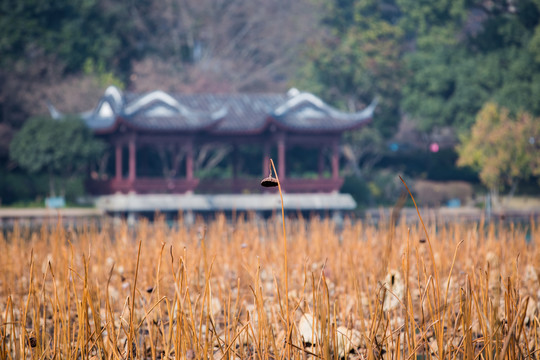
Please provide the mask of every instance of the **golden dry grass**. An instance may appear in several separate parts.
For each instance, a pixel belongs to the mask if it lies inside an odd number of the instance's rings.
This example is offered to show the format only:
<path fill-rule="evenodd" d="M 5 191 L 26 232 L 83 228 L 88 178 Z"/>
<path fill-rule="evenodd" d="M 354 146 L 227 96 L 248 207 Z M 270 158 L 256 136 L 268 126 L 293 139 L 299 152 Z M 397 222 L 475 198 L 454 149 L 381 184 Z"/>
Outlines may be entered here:
<path fill-rule="evenodd" d="M 375 225 L 359 221 L 346 221 L 339 231 L 332 221 L 319 219 L 287 221 L 288 291 L 289 311 L 286 306 L 282 223 L 277 219 L 262 220 L 240 217 L 231 222 L 219 215 L 214 221 L 185 226 L 181 220 L 171 227 L 158 218 L 153 224 L 142 220 L 132 229 L 125 224 L 75 228 L 59 227 L 34 231 L 16 228 L 0 240 L 0 359 L 246 359 L 317 359 L 429 359 L 513 359 L 539 356 L 538 311 L 540 251 L 536 243 L 540 238 L 540 232 L 533 221 L 529 225 L 531 240 L 526 242 L 526 228 L 489 224 L 427 224 L 428 239 L 419 224 Z M 289 320 L 291 335 L 285 335 Z"/>

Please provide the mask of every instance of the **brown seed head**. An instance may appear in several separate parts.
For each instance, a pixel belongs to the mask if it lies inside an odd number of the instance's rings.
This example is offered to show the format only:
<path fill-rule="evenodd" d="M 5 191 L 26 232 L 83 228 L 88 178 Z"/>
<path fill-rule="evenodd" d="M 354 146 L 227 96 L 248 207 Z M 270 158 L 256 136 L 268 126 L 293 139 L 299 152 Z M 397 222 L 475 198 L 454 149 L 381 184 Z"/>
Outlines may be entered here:
<path fill-rule="evenodd" d="M 28 339 L 29 345 L 33 348 L 37 346 L 37 339 L 33 336 Z"/>
<path fill-rule="evenodd" d="M 266 187 L 274 187 L 278 186 L 278 182 L 276 178 L 275 178 L 270 175 L 262 180 L 261 182 L 261 186 Z"/>

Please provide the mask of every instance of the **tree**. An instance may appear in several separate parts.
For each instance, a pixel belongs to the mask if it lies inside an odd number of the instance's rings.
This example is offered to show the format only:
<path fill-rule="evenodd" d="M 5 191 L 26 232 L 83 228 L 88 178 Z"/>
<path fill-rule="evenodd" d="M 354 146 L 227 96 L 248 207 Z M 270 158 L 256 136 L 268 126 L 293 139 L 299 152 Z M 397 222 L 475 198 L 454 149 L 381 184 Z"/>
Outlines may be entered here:
<path fill-rule="evenodd" d="M 536 118 L 525 112 L 520 112 L 516 116 L 512 116 L 509 110 L 494 103 L 490 102 L 485 104 L 479 113 L 469 135 L 462 138 L 462 144 L 458 147 L 459 157 L 458 166 L 470 166 L 479 172 L 481 181 L 486 185 L 495 197 L 502 186 L 507 185 L 511 186 L 510 197 L 514 192 L 519 180 L 526 180 L 531 176 L 540 176 L 540 119 Z"/>
<path fill-rule="evenodd" d="M 134 63 L 129 89 L 136 92 L 153 90 L 157 87 L 171 92 L 282 91 L 291 86 L 288 81 L 298 62 L 300 48 L 307 38 L 318 33 L 315 8 L 311 0 L 290 1 L 240 0 L 223 1 L 217 0 L 179 0 L 163 1 L 153 0 L 149 10 L 145 15 L 147 26 L 145 45 L 148 49 L 145 57 Z"/>
<path fill-rule="evenodd" d="M 20 167 L 31 173 L 47 172 L 49 179 L 49 191 L 52 196 L 56 195 L 55 177 L 61 177 L 64 181 L 83 174 L 90 162 L 98 159 L 105 147 L 102 141 L 95 139 L 90 131 L 79 117 L 68 117 L 58 120 L 54 120 L 49 117 L 38 116 L 29 119 L 13 139 L 10 146 L 10 157 L 18 163 Z M 60 187 L 60 195 L 65 196 L 65 181 Z"/>
<path fill-rule="evenodd" d="M 384 150 L 384 141 L 379 131 L 371 126 L 355 131 L 347 132 L 345 135 L 345 141 L 341 150 L 347 162 L 350 172 L 359 178 L 364 177 L 368 174 L 375 164 L 381 160 Z"/>
<path fill-rule="evenodd" d="M 134 40 L 128 41 L 132 36 L 142 35 L 131 26 L 135 21 L 137 11 L 125 6 L 115 7 L 103 0 L 58 0 L 51 2 L 44 2 L 33 0 L 8 0 L 0 2 L 0 32 L 6 34 L 0 42 L 0 51 L 3 55 L 0 64 L 4 66 L 20 59 L 31 60 L 40 50 L 50 55 L 54 55 L 64 64 L 67 72 L 75 72 L 81 70 L 88 58 L 97 63 L 105 63 L 110 71 L 113 65 L 120 69 L 135 53 L 135 47 Z"/>
<path fill-rule="evenodd" d="M 95 104 L 88 101 L 100 96 L 104 88 L 112 83 L 118 84 L 118 80 L 112 75 L 119 73 L 119 69 L 124 66 L 127 58 L 133 56 L 134 46 L 123 40 L 123 34 L 138 37 L 134 32 L 123 28 L 126 21 L 133 14 L 118 11 L 115 16 L 110 7 L 105 7 L 105 0 L 60 0 L 52 2 L 42 2 L 34 0 L 7 0 L 0 2 L 0 33 L 4 34 L 0 40 L 0 109 L 0 126 L 3 139 L 0 143 L 0 167 L 5 166 L 8 160 L 6 153 L 13 135 L 27 119 L 44 111 L 46 100 L 57 101 L 60 97 L 65 111 L 79 111 Z"/>
<path fill-rule="evenodd" d="M 509 1 L 455 1 L 425 2 L 421 7 L 415 0 L 396 0 L 407 15 L 402 23 L 411 39 L 411 51 L 405 56 L 405 63 L 410 75 L 403 89 L 403 110 L 414 118 L 422 130 L 430 131 L 438 127 L 450 126 L 459 131 L 467 131 L 475 121 L 475 116 L 487 101 L 493 100 L 515 112 L 524 110 L 534 115 L 540 115 L 540 105 L 535 100 L 540 94 L 538 82 L 540 75 L 539 47 L 540 41 L 540 5 L 530 0 Z"/>
<path fill-rule="evenodd" d="M 336 106 L 355 112 L 371 102 L 377 95 L 380 99 L 376 112 L 374 126 L 386 137 L 390 137 L 395 131 L 400 118 L 399 106 L 400 102 L 400 90 L 403 80 L 403 65 L 401 60 L 403 33 L 396 24 L 399 11 L 393 0 L 377 1 L 372 0 L 350 1 L 325 0 L 324 6 L 322 23 L 326 25 L 326 35 L 308 45 L 304 54 L 305 64 L 300 70 L 298 76 L 298 86 L 319 95 Z"/>

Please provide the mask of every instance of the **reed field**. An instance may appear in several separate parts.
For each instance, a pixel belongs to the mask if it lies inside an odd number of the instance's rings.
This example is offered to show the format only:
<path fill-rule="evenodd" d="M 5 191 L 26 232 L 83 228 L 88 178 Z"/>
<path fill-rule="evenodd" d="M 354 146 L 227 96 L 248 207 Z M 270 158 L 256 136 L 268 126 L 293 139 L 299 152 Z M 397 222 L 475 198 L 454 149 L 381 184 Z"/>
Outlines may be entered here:
<path fill-rule="evenodd" d="M 425 217 L 425 225 L 390 219 L 381 223 L 346 219 L 339 229 L 330 219 L 285 219 L 286 243 L 281 218 L 259 219 L 249 215 L 228 219 L 221 215 L 210 221 L 198 220 L 189 227 L 180 219 L 172 226 L 159 217 L 152 223 L 142 219 L 134 226 L 109 223 L 99 226 L 45 226 L 38 230 L 18 227 L 0 236 L 0 359 L 395 359 L 519 359 L 540 357 L 539 308 L 540 231 L 533 220 L 521 226 L 486 223 L 438 223 Z"/>

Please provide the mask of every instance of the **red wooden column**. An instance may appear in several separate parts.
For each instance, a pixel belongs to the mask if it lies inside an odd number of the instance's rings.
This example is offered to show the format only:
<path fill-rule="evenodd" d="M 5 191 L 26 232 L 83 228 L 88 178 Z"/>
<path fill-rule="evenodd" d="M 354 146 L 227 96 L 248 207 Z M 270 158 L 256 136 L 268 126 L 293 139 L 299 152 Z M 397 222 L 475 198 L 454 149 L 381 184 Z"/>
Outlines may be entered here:
<path fill-rule="evenodd" d="M 192 142 L 191 140 L 187 142 L 186 157 L 186 179 L 188 180 L 192 180 L 193 178 L 193 146 L 193 140 Z"/>
<path fill-rule="evenodd" d="M 280 179 L 285 179 L 286 177 L 286 173 L 285 169 L 286 169 L 285 163 L 286 153 L 285 155 L 286 150 L 285 145 L 285 136 L 283 135 L 278 138 L 278 175 Z"/>
<path fill-rule="evenodd" d="M 339 177 L 339 154 L 340 156 L 339 142 L 335 141 L 332 145 L 332 178 L 336 181 Z"/>
<path fill-rule="evenodd" d="M 262 173 L 263 178 L 267 176 L 271 173 L 270 168 L 270 144 L 267 142 L 264 143 L 263 152 L 263 156 Z"/>
<path fill-rule="evenodd" d="M 118 142 L 116 142 L 115 147 L 115 180 L 117 181 L 121 181 L 122 177 L 122 155 L 123 145 Z"/>
<path fill-rule="evenodd" d="M 128 177 L 130 184 L 131 182 L 130 188 L 131 186 L 130 190 L 134 190 L 134 186 L 133 184 L 136 178 L 136 139 L 135 135 L 132 135 L 129 139 L 129 173 Z"/>

